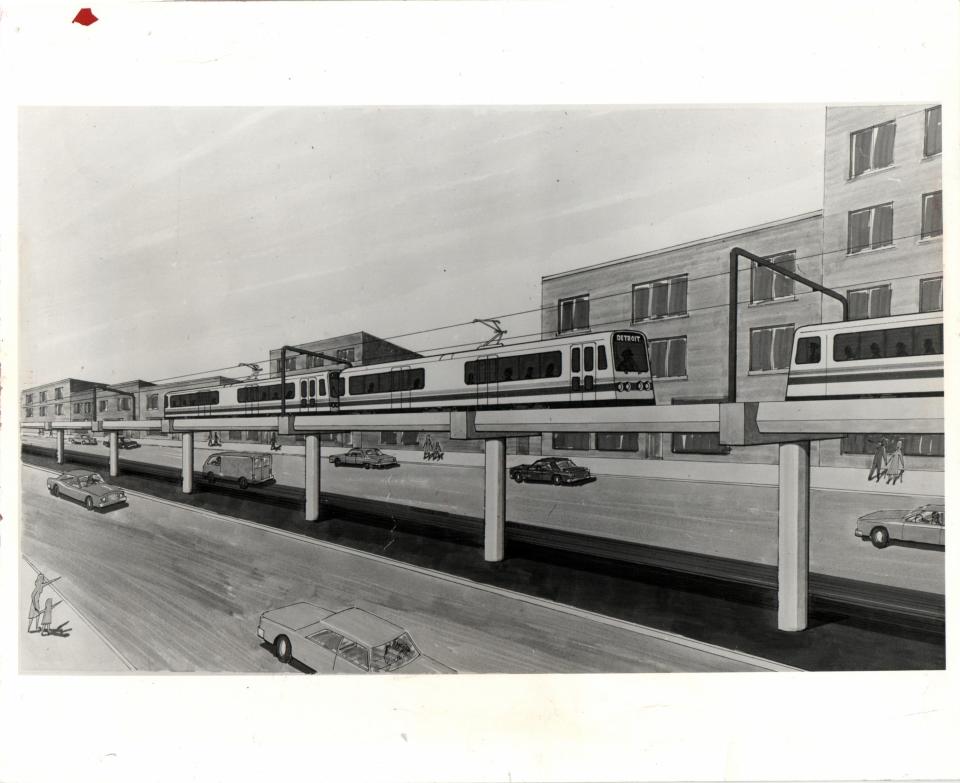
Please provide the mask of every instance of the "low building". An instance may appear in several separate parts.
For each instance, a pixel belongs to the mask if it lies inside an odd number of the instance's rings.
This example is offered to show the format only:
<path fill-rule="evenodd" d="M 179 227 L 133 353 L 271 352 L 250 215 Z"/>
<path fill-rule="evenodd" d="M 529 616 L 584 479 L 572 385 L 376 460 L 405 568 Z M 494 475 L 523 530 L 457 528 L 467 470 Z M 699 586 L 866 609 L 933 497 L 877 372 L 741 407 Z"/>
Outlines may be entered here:
<path fill-rule="evenodd" d="M 102 385 L 95 382 L 71 378 L 67 378 L 53 382 L 21 390 L 21 420 L 25 423 L 42 423 L 58 421 L 91 420 L 94 410 L 93 399 L 93 390 Z"/>
<path fill-rule="evenodd" d="M 420 358 L 420 354 L 404 348 L 391 342 L 362 331 L 356 333 L 299 344 L 295 347 L 318 353 L 322 353 L 339 361 L 332 361 L 313 356 L 287 351 L 286 361 L 286 373 L 297 374 L 319 367 L 341 367 L 374 364 Z M 281 347 L 270 350 L 270 374 L 275 377 L 280 375 Z"/>

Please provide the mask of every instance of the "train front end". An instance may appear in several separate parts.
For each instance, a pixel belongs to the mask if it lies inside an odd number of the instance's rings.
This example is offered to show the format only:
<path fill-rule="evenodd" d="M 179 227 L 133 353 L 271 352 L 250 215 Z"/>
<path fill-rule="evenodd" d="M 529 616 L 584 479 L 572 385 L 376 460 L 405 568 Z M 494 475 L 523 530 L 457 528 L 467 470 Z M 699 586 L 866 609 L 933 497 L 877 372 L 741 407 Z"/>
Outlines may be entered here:
<path fill-rule="evenodd" d="M 613 358 L 613 387 L 617 401 L 626 403 L 655 404 L 654 386 L 649 361 L 647 339 L 642 333 L 633 331 L 621 331 L 611 333 L 611 354 Z"/>

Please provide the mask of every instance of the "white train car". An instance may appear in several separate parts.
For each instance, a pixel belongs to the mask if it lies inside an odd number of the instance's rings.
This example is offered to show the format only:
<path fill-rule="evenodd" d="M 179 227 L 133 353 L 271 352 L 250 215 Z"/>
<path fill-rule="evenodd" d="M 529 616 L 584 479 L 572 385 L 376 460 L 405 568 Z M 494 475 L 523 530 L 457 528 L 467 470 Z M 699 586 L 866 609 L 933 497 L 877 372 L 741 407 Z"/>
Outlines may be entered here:
<path fill-rule="evenodd" d="M 904 315 L 864 320 L 828 323 L 801 327 L 796 330 L 786 392 L 786 400 L 828 399 L 874 397 L 943 396 L 943 312 Z"/>
<path fill-rule="evenodd" d="M 315 413 L 510 407 L 561 407 L 612 404 L 655 404 L 655 398 L 645 335 L 634 330 L 585 334 L 510 346 L 499 346 L 478 350 L 296 376 L 285 382 L 283 409 L 288 413 Z M 274 379 L 258 383 L 248 382 L 167 393 L 163 415 L 169 418 L 270 415 L 281 413 L 281 383 Z"/>

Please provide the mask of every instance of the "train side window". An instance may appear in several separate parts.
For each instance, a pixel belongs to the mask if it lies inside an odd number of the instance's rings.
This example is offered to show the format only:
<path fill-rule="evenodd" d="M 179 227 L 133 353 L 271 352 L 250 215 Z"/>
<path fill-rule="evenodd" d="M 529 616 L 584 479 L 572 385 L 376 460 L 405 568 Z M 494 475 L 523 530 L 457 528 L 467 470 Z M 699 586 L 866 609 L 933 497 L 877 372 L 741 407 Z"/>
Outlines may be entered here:
<path fill-rule="evenodd" d="M 913 331 L 913 355 L 942 355 L 943 351 L 943 328 L 942 324 L 915 327 Z"/>
<path fill-rule="evenodd" d="M 312 378 L 309 382 L 309 397 L 313 399 L 316 395 L 316 380 Z M 301 393 L 302 395 L 302 390 Z"/>
<path fill-rule="evenodd" d="M 583 362 L 584 372 L 593 372 L 594 364 L 594 346 L 586 346 L 583 350 Z"/>
<path fill-rule="evenodd" d="M 890 358 L 896 358 L 912 355 L 913 343 L 913 328 L 899 328 L 885 331 L 885 357 Z"/>
<path fill-rule="evenodd" d="M 473 385 L 477 382 L 476 377 L 476 372 L 477 362 L 473 361 L 467 361 L 464 366 L 464 381 L 465 385 Z"/>
<path fill-rule="evenodd" d="M 416 390 L 424 388 L 425 380 L 425 370 L 422 368 L 418 368 L 409 372 L 412 377 L 412 382 L 411 389 Z"/>
<path fill-rule="evenodd" d="M 326 384 L 325 379 L 321 378 L 317 380 L 317 396 L 322 397 L 326 396 Z"/>
<path fill-rule="evenodd" d="M 833 346 L 833 358 L 835 362 L 841 362 L 859 359 L 859 344 L 860 346 L 859 334 L 855 333 L 839 334 L 834 337 Z"/>
<path fill-rule="evenodd" d="M 300 381 L 300 397 L 307 397 L 307 381 Z"/>
<path fill-rule="evenodd" d="M 562 370 L 562 355 L 560 350 L 541 355 L 541 363 L 543 368 L 542 377 L 560 377 Z"/>
<path fill-rule="evenodd" d="M 797 348 L 795 359 L 795 364 L 816 364 L 820 362 L 821 356 L 821 345 L 820 336 L 815 337 L 803 337 L 798 339 Z"/>
<path fill-rule="evenodd" d="M 606 370 L 608 367 L 606 347 L 601 345 L 597 350 L 597 369 L 600 371 Z"/>
<path fill-rule="evenodd" d="M 517 357 L 513 356 L 507 356 L 499 358 L 499 381 L 512 381 L 518 379 L 518 364 Z"/>
<path fill-rule="evenodd" d="M 338 377 L 337 382 L 337 393 L 339 397 L 343 397 L 345 393 L 346 389 L 345 380 L 343 377 Z"/>
<path fill-rule="evenodd" d="M 577 346 L 571 350 L 571 370 L 576 373 L 580 372 L 580 350 Z"/>

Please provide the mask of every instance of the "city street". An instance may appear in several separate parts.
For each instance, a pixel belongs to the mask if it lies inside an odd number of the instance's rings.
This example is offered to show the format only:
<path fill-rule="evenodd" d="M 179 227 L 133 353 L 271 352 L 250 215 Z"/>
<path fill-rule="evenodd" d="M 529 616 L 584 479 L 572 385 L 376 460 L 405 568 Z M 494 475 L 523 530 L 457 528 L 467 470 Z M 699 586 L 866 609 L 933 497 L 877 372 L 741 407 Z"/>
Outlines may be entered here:
<path fill-rule="evenodd" d="M 192 672 L 289 672 L 297 670 L 278 661 L 256 637 L 257 617 L 266 609 L 304 600 L 333 609 L 359 606 L 409 630 L 424 653 L 462 672 L 579 672 L 752 671 L 778 667 L 756 658 L 485 586 L 137 494 L 131 495 L 127 506 L 93 513 L 68 500 L 53 498 L 44 487 L 48 471 L 23 466 L 23 552 L 44 574 L 61 576 L 58 588 L 83 615 L 136 670 Z"/>

